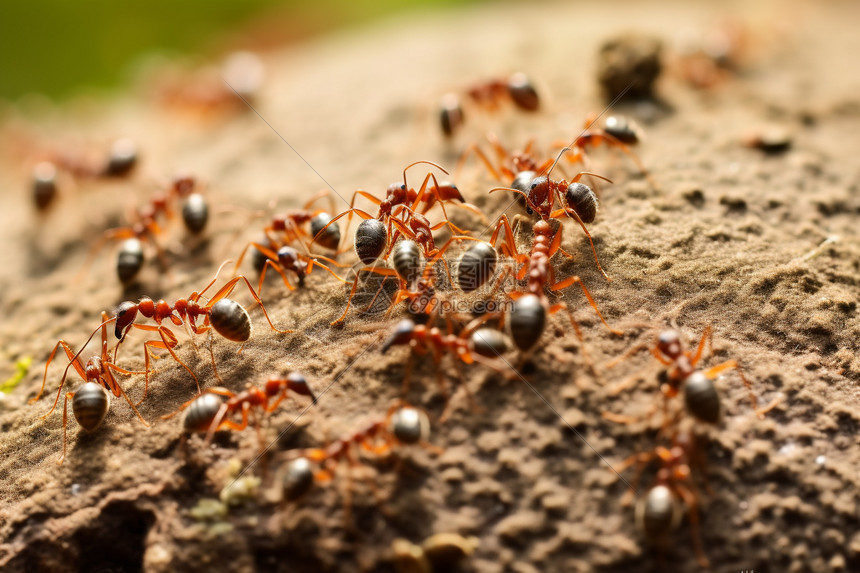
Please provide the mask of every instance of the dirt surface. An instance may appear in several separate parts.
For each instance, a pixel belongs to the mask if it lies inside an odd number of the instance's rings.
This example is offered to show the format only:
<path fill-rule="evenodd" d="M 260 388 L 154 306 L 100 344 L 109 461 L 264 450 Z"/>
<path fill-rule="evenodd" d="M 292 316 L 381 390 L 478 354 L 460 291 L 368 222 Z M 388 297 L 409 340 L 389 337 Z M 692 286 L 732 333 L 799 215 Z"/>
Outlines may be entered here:
<path fill-rule="evenodd" d="M 732 15 L 747 26 L 749 41 L 736 72 L 726 73 L 706 89 L 694 89 L 670 63 L 680 33 L 711 31 L 723 15 L 686 3 L 577 5 L 487 5 L 459 12 L 417 14 L 263 55 L 267 78 L 255 102 L 259 113 L 289 144 L 252 112 L 199 115 L 154 104 L 145 85 L 110 103 L 85 101 L 58 109 L 31 102 L 27 115 L 8 109 L 3 131 L 0 292 L 2 379 L 13 375 L 16 361 L 32 356 L 30 372 L 0 403 L 0 567 L 5 571 L 392 571 L 395 538 L 419 542 L 437 532 L 476 536 L 479 546 L 461 567 L 472 571 L 690 571 L 699 569 L 688 516 L 662 550 L 643 539 L 617 473 L 630 455 L 657 447 L 660 416 L 623 425 L 604 419 L 604 411 L 638 418 L 659 402 L 659 363 L 645 350 L 608 369 L 606 364 L 671 324 L 691 348 L 710 324 L 715 335 L 702 367 L 737 359 L 761 405 L 781 400 L 763 419 L 757 418 L 737 370 L 727 369 L 716 379 L 724 416 L 717 426 L 696 423 L 708 469 L 698 495 L 701 538 L 713 571 L 860 571 L 858 343 L 860 134 L 860 78 L 856 73 L 858 5 L 849 3 L 741 3 Z M 667 64 L 653 89 L 658 101 L 613 108 L 639 120 L 646 136 L 636 150 L 657 185 L 650 184 L 622 152 L 594 149 L 587 168 L 615 181 L 600 186 L 601 210 L 589 229 L 610 283 L 599 274 L 583 232 L 567 221 L 563 245 L 577 260 L 554 257 L 558 278 L 579 275 L 619 337 L 602 325 L 576 286 L 561 292 L 584 332 L 583 346 L 562 313 L 554 315 L 522 373 L 534 388 L 477 365 L 464 365 L 465 383 L 481 410 L 472 409 L 449 356 L 438 367 L 452 390 L 450 419 L 436 423 L 445 406 L 431 355 L 415 357 L 408 401 L 425 408 L 434 424 L 429 441 L 444 451 L 398 447 L 393 457 L 361 454 L 362 467 L 340 465 L 335 476 L 295 503 L 280 501 L 278 453 L 259 463 L 256 432 L 219 432 L 210 449 L 195 435 L 182 456 L 180 416 L 161 420 L 195 395 L 194 380 L 170 357 L 158 361 L 139 421 L 123 399 L 115 399 L 101 428 L 89 436 L 70 420 L 68 454 L 62 466 L 62 404 L 46 419 L 67 361 L 61 350 L 50 367 L 45 395 L 33 406 L 50 351 L 61 338 L 77 351 L 99 322 L 100 312 L 142 295 L 174 301 L 206 286 L 223 260 L 236 258 L 278 209 L 295 208 L 330 184 L 338 212 L 359 187 L 379 197 L 413 160 L 431 160 L 453 170 L 461 151 L 491 130 L 512 149 L 533 138 L 548 158 L 552 142 L 576 137 L 586 116 L 604 109 L 595 63 L 600 45 L 631 30 L 661 38 Z M 383 416 L 400 391 L 409 350 L 378 351 L 399 317 L 349 315 L 343 330 L 328 326 L 344 310 L 344 286 L 316 270 L 301 289 L 289 293 L 275 274 L 262 296 L 274 324 L 297 332 L 278 335 L 253 308 L 253 335 L 243 349 L 217 336 L 213 348 L 223 385 L 234 391 L 298 369 L 321 398 L 293 424 L 307 400 L 289 401 L 267 417 L 263 435 L 276 452 L 319 445 Z M 104 248 L 84 267 L 93 243 L 157 190 L 152 180 L 182 171 L 199 176 L 214 212 L 204 238 L 191 240 L 175 219 L 162 236 L 170 271 L 149 262 L 137 283 L 124 290 L 116 279 L 111 248 Z M 141 147 L 141 165 L 129 181 L 77 183 L 42 217 L 31 206 L 28 178 L 38 145 L 100 149 L 117 136 L 132 137 Z M 442 94 L 518 70 L 530 74 L 542 98 L 542 110 L 530 115 L 503 104 L 495 114 L 468 108 L 465 128 L 450 142 L 438 130 L 435 107 Z M 486 192 L 499 184 L 472 158 L 455 179 L 466 198 L 494 219 L 511 201 L 511 194 Z M 177 352 L 206 387 L 217 385 L 203 335 L 196 351 L 180 326 Z M 789 132 L 789 150 L 770 154 L 743 144 L 745 136 L 772 125 Z M 133 332 L 117 360 L 124 369 L 143 370 L 143 333 Z M 453 221 L 479 235 L 486 228 L 464 210 L 449 209 Z M 654 464 L 635 482 L 632 466 L 620 473 L 644 495 L 654 480 Z M 136 401 L 143 395 L 143 375 L 118 379 Z M 244 305 L 253 302 L 241 282 L 234 294 Z M 351 474 L 351 515 L 343 512 Z M 70 369 L 70 390 L 82 383 Z M 241 271 L 257 281 L 247 261 Z"/>

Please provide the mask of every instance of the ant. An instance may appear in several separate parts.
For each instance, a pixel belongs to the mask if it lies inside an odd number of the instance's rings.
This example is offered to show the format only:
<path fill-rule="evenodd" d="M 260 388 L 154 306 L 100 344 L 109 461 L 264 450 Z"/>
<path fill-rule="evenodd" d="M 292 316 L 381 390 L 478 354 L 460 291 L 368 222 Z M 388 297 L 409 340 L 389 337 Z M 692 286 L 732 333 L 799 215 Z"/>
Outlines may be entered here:
<path fill-rule="evenodd" d="M 104 232 L 100 240 L 91 248 L 89 256 L 83 267 L 86 270 L 106 241 L 124 240 L 117 262 L 117 276 L 123 284 L 129 284 L 137 275 L 143 263 L 143 254 L 141 242 L 147 241 L 155 247 L 162 269 L 169 267 L 163 249 L 155 239 L 162 231 L 159 222 L 160 217 L 169 218 L 173 216 L 172 203 L 184 199 L 182 214 L 185 225 L 189 232 L 196 235 L 200 234 L 204 229 L 208 220 L 208 206 L 203 196 L 195 191 L 197 183 L 195 178 L 183 175 L 174 178 L 167 187 L 166 191 L 155 194 L 149 204 L 134 211 L 129 217 L 129 226 L 109 229 Z"/>
<path fill-rule="evenodd" d="M 661 464 L 654 481 L 645 496 L 639 499 L 635 511 L 635 517 L 637 525 L 651 543 L 664 547 L 669 544 L 669 537 L 679 524 L 681 516 L 681 504 L 685 506 L 692 531 L 693 543 L 699 565 L 706 569 L 709 565 L 702 544 L 699 526 L 698 495 L 693 472 L 704 470 L 704 458 L 692 434 L 685 433 L 673 435 L 671 447 L 658 446 L 651 452 L 636 454 L 627 459 L 618 470 L 621 471 L 634 464 L 638 465 L 633 484 L 638 482 L 647 465 L 656 460 Z"/>
<path fill-rule="evenodd" d="M 290 392 L 309 397 L 316 404 L 316 398 L 309 386 L 305 377 L 297 372 L 292 372 L 285 378 L 270 378 L 262 388 L 247 384 L 245 390 L 236 393 L 222 387 L 207 388 L 203 393 L 182 405 L 178 411 L 163 417 L 167 419 L 185 410 L 183 425 L 185 432 L 206 432 L 205 444 L 209 444 L 217 431 L 226 429 L 241 431 L 248 427 L 249 419 L 256 428 L 262 451 L 263 440 L 261 433 L 260 420 L 254 410 L 259 409 L 262 415 L 273 413 Z M 241 412 L 241 421 L 230 420 L 229 415 Z"/>
<path fill-rule="evenodd" d="M 316 267 L 321 268 L 343 283 L 348 282 L 335 273 L 326 265 L 319 262 L 319 258 L 334 266 L 343 266 L 332 259 L 319 255 L 310 256 L 299 253 L 294 247 L 272 245 L 268 246 L 252 241 L 248 246 L 253 246 L 264 258 L 260 272 L 257 292 L 261 296 L 266 273 L 269 268 L 280 274 L 287 289 L 291 291 L 296 289 L 287 279 L 286 270 L 296 275 L 299 287 L 304 286 L 305 277 Z"/>
<path fill-rule="evenodd" d="M 331 216 L 323 210 L 311 210 L 312 205 L 323 197 L 328 196 L 332 207 L 331 199 L 328 189 L 318 193 L 300 208 L 296 209 L 289 209 L 274 215 L 269 222 L 263 229 L 264 240 L 271 246 L 282 245 L 301 244 L 307 252 L 312 239 L 317 236 L 316 242 L 327 249 L 336 250 L 340 241 L 341 236 L 339 226 L 333 222 Z M 240 265 L 252 243 L 248 243 L 245 247 L 237 260 L 236 269 Z M 310 224 L 310 233 L 303 227 Z"/>
<path fill-rule="evenodd" d="M 237 51 L 228 55 L 219 69 L 211 68 L 190 72 L 177 70 L 175 74 L 170 74 L 156 80 L 159 85 L 156 89 L 155 97 L 161 105 L 180 111 L 197 113 L 201 117 L 218 113 L 238 113 L 248 108 L 243 100 L 252 102 L 256 98 L 264 79 L 265 72 L 263 63 L 257 55 L 246 51 Z"/>
<path fill-rule="evenodd" d="M 69 174 L 72 178 L 97 179 L 123 178 L 130 175 L 137 163 L 138 158 L 137 145 L 130 139 L 123 138 L 114 141 L 112 145 L 107 159 L 93 161 L 78 154 L 56 152 L 49 154 L 48 158 L 36 164 L 33 171 L 32 194 L 36 208 L 41 212 L 45 212 L 54 202 L 58 194 L 58 170 Z"/>
<path fill-rule="evenodd" d="M 118 367 L 115 362 L 117 345 L 112 357 L 108 345 L 107 325 L 115 320 L 102 311 L 102 322 L 93 332 L 76 354 L 65 340 L 59 340 L 53 349 L 47 361 L 41 387 L 37 395 L 28 401 L 29 405 L 37 402 L 44 391 L 49 367 L 59 348 L 63 348 L 69 361 L 64 371 L 52 409 L 41 418 L 46 419 L 56 409 L 71 366 L 85 383 L 76 392 L 66 392 L 63 409 L 63 454 L 57 464 L 62 464 L 66 456 L 67 434 L 67 413 L 68 400 L 72 400 L 73 415 L 78 422 L 88 433 L 96 430 L 106 416 L 109 405 L 108 389 L 114 396 L 125 398 L 132 410 L 144 425 L 149 426 L 115 378 L 115 374 L 131 375 L 145 373 L 138 371 L 131 371 Z M 100 330 L 102 347 L 100 356 L 91 356 L 84 365 L 80 356 L 90 341 Z"/>
<path fill-rule="evenodd" d="M 115 335 L 121 342 L 132 328 L 158 333 L 160 340 L 149 340 L 144 343 L 145 367 L 146 375 L 144 399 L 148 390 L 151 351 L 158 348 L 167 350 L 173 358 L 189 372 L 201 392 L 198 378 L 173 350 L 179 344 L 176 335 L 162 322 L 169 320 L 176 326 L 184 326 L 194 334 L 201 334 L 208 331 L 210 336 L 209 348 L 215 375 L 221 380 L 215 365 L 214 354 L 211 341 L 212 329 L 228 340 L 244 343 L 251 337 L 251 322 L 247 311 L 238 303 L 227 297 L 240 281 L 244 282 L 255 302 L 261 309 L 270 327 L 277 333 L 289 333 L 294 331 L 277 329 L 270 319 L 263 303 L 247 279 L 241 275 L 234 277 L 223 286 L 203 305 L 199 300 L 215 283 L 223 267 L 232 261 L 227 260 L 221 265 L 213 278 L 202 291 L 194 292 L 187 298 L 181 298 L 171 305 L 162 299 L 157 302 L 148 297 L 142 298 L 136 303 L 127 300 L 118 306 L 115 315 Z M 154 321 L 156 325 L 134 323 L 138 313 Z M 202 325 L 196 324 L 199 317 L 203 317 Z"/>
<path fill-rule="evenodd" d="M 595 221 L 599 202 L 592 188 L 579 181 L 584 176 L 589 176 L 612 182 L 607 178 L 597 174 L 588 172 L 580 172 L 569 181 L 564 179 L 558 180 L 550 179 L 549 175 L 565 153 L 571 149 L 569 147 L 562 150 L 556 158 L 547 175 L 542 175 L 532 178 L 529 184 L 518 187 L 498 187 L 491 189 L 490 193 L 502 190 L 511 191 L 524 199 L 528 209 L 537 214 L 541 220 L 545 222 L 566 216 L 573 219 L 578 223 L 589 240 L 598 269 L 606 279 L 611 280 L 600 265 L 592 237 L 584 224 Z M 496 225 L 491 243 L 495 244 L 495 240 L 501 228 L 505 228 L 507 237 L 509 256 L 514 256 L 516 249 L 509 246 L 513 244 L 513 232 L 506 216 L 502 215 Z M 559 250 L 566 258 L 573 259 L 572 255 L 561 249 L 561 227 L 559 227 L 555 246 L 552 250 L 552 254 Z M 561 206 L 557 209 L 556 202 Z"/>
<path fill-rule="evenodd" d="M 750 42 L 749 31 L 740 21 L 728 19 L 720 22 L 714 27 L 703 34 L 698 34 L 680 38 L 670 65 L 678 77 L 696 90 L 712 90 L 740 73 L 747 62 Z"/>
<path fill-rule="evenodd" d="M 503 375 L 508 373 L 502 360 L 492 360 L 477 348 L 474 334 L 492 315 L 484 315 L 473 320 L 463 328 L 459 335 L 451 333 L 451 324 L 448 320 L 448 332 L 444 335 L 439 328 L 428 324 L 416 324 L 412 318 L 404 318 L 397 326 L 393 333 L 383 345 L 381 349 L 382 354 L 386 353 L 391 346 L 407 345 L 412 349 L 403 380 L 402 394 L 407 395 L 409 387 L 414 354 L 423 354 L 432 353 L 434 362 L 438 365 L 446 352 L 452 355 L 458 377 L 470 401 L 474 404 L 474 400 L 465 383 L 460 361 L 466 364 L 478 363 L 488 367 Z M 442 377 L 441 370 L 437 368 L 437 382 L 447 402 L 447 388 Z M 448 418 L 447 408 L 440 417 L 440 422 Z M 495 341 L 489 341 L 490 345 Z M 481 348 L 485 351 L 489 348 Z"/>
<path fill-rule="evenodd" d="M 517 280 L 528 279 L 525 291 L 510 293 L 514 301 L 510 317 L 511 334 L 515 345 L 525 353 L 536 343 L 544 330 L 547 314 L 552 314 L 562 309 L 566 310 L 578 337 L 582 341 L 582 335 L 578 325 L 564 302 L 550 306 L 545 295 L 545 289 L 557 291 L 577 283 L 600 319 L 614 335 L 621 332 L 608 325 L 581 279 L 577 275 L 559 281 L 555 280 L 555 268 L 550 262 L 551 256 L 560 251 L 569 258 L 573 257 L 561 250 L 562 227 L 553 228 L 549 221 L 564 215 L 574 218 L 584 230 L 590 241 L 599 270 L 608 279 L 599 263 L 592 239 L 584 225 L 585 221 L 593 221 L 596 214 L 596 198 L 590 187 L 578 182 L 583 175 L 592 175 L 605 180 L 602 176 L 581 172 L 569 182 L 565 180 L 551 180 L 548 175 L 533 178 L 528 191 L 512 188 L 495 188 L 490 191 L 509 190 L 521 195 L 529 206 L 540 218 L 532 227 L 534 240 L 529 254 L 520 253 L 514 239 L 514 233 L 506 215 L 502 215 L 496 225 L 489 243 L 493 247 L 498 246 L 503 255 L 512 258 L 521 266 L 516 275 Z M 505 233 L 503 242 L 499 245 L 500 234 L 503 229 Z M 556 200 L 561 204 L 561 208 L 555 209 Z M 555 159 L 556 164 L 561 154 Z"/>
<path fill-rule="evenodd" d="M 407 185 L 406 170 L 418 164 L 427 164 L 437 168 L 447 175 L 447 171 L 437 164 L 427 161 L 416 161 L 403 169 L 403 183 L 393 183 L 388 186 L 384 200 L 380 199 L 361 189 L 354 193 L 348 210 L 337 215 L 315 235 L 314 241 L 318 241 L 329 226 L 344 216 L 348 216 L 348 225 L 354 212 L 364 219 L 356 231 L 354 243 L 357 255 L 363 263 L 368 264 L 382 255 L 386 245 L 393 246 L 400 234 L 415 240 L 425 247 L 425 255 L 433 248 L 432 232 L 447 225 L 454 235 L 463 235 L 467 234 L 449 221 L 445 203 L 455 201 L 451 203 L 469 211 L 485 220 L 483 213 L 475 206 L 466 202 L 456 185 L 446 182 L 440 184 L 432 172 L 427 175 L 417 191 Z M 354 207 L 355 201 L 359 195 L 379 206 L 375 216 Z M 432 227 L 425 214 L 438 202 L 443 213 L 444 221 Z M 434 184 L 428 188 L 431 178 Z M 394 227 L 398 232 L 393 234 Z"/>
<path fill-rule="evenodd" d="M 560 249 L 561 235 L 561 226 L 555 231 L 547 220 L 540 219 L 533 226 L 534 241 L 528 255 L 518 252 L 507 218 L 504 215 L 491 240 L 491 244 L 495 244 L 499 228 L 506 228 L 505 241 L 502 246 L 502 252 L 522 265 L 516 275 L 517 280 L 527 279 L 525 290 L 508 294 L 513 298 L 509 321 L 511 336 L 515 345 L 523 352 L 527 352 L 537 343 L 545 328 L 547 315 L 565 310 L 580 342 L 584 341 L 582 333 L 572 313 L 563 301 L 550 306 L 545 293 L 546 289 L 555 292 L 576 284 L 580 286 L 581 290 L 601 321 L 613 334 L 622 335 L 621 331 L 613 328 L 606 321 L 582 280 L 576 275 L 560 280 L 556 280 L 554 267 L 549 260 Z"/>
<path fill-rule="evenodd" d="M 360 465 L 356 449 L 377 456 L 381 456 L 400 446 L 418 445 L 434 453 L 441 453 L 442 450 L 426 441 L 430 430 L 429 418 L 424 411 L 401 400 L 396 400 L 389 408 L 384 418 L 369 421 L 353 432 L 347 434 L 336 440 L 325 448 L 313 448 L 288 451 L 286 455 L 290 461 L 283 479 L 285 499 L 291 500 L 299 498 L 311 488 L 314 482 L 327 482 L 332 480 L 341 461 L 347 461 L 350 468 Z M 347 494 L 345 505 L 348 520 L 351 504 L 351 477 L 348 473 Z M 317 466 L 317 470 L 313 471 L 313 466 Z"/>
<path fill-rule="evenodd" d="M 474 85 L 466 89 L 465 96 L 475 105 L 489 111 L 494 111 L 498 109 L 503 101 L 508 100 L 521 110 L 530 112 L 537 111 L 540 106 L 540 99 L 530 79 L 524 73 L 516 72 L 506 78 L 494 78 Z M 442 96 L 440 108 L 440 122 L 442 131 L 445 136 L 450 137 L 461 127 L 465 119 L 459 95 L 453 93 L 449 93 Z"/>
<path fill-rule="evenodd" d="M 621 116 L 610 116 L 606 118 L 603 128 L 594 127 L 597 118 L 593 113 L 586 118 L 584 131 L 569 144 L 562 142 L 556 142 L 555 145 L 571 149 L 572 153 L 567 155 L 568 161 L 573 164 L 578 163 L 587 164 L 586 149 L 603 145 L 620 150 L 631 159 L 646 179 L 654 188 L 658 188 L 657 184 L 651 177 L 641 160 L 629 147 L 637 144 L 642 140 L 641 130 L 631 119 Z"/>
<path fill-rule="evenodd" d="M 657 337 L 656 342 L 651 348 L 652 355 L 662 364 L 668 367 L 663 377 L 660 388 L 664 398 L 664 426 L 668 424 L 668 401 L 683 391 L 685 408 L 697 420 L 710 424 L 717 424 L 721 415 L 720 399 L 712 380 L 722 372 L 729 369 L 736 370 L 748 391 L 753 408 L 758 418 L 763 419 L 765 414 L 778 404 L 778 398 L 766 407 L 759 409 L 757 397 L 752 389 L 752 385 L 735 359 L 729 360 L 703 371 L 696 366 L 702 356 L 706 342 L 712 347 L 712 327 L 709 325 L 702 334 L 695 353 L 685 349 L 677 330 L 664 330 Z M 606 365 L 610 368 L 647 347 L 648 343 L 640 343 L 631 348 L 621 356 Z M 629 423 L 632 419 L 607 412 L 602 415 L 608 419 L 622 423 Z M 619 385 L 611 392 L 612 396 L 618 394 L 630 384 L 631 379 Z M 650 418 L 657 406 L 645 416 Z"/>
<path fill-rule="evenodd" d="M 332 225 L 332 217 L 324 211 L 318 210 L 311 211 L 310 207 L 322 197 L 328 195 L 327 190 L 319 193 L 300 209 L 291 209 L 273 216 L 269 224 L 264 227 L 262 240 L 247 243 L 237 260 L 233 274 L 237 272 L 249 249 L 252 249 L 253 266 L 260 272 L 259 291 L 262 287 L 266 269 L 270 267 L 281 275 L 287 288 L 293 291 L 295 287 L 287 280 L 284 270 L 295 273 L 300 287 L 304 282 L 304 277 L 316 266 L 324 269 L 337 278 L 340 279 L 330 268 L 318 261 L 321 259 L 334 266 L 343 266 L 332 259 L 319 255 L 310 256 L 309 246 L 315 236 L 319 238 L 316 242 L 327 249 L 337 250 L 341 237 L 339 226 L 335 221 Z M 298 244 L 306 252 L 300 253 L 292 244 Z M 310 223 L 310 234 L 304 229 L 304 225 Z M 307 267 L 302 269 L 306 261 Z"/>

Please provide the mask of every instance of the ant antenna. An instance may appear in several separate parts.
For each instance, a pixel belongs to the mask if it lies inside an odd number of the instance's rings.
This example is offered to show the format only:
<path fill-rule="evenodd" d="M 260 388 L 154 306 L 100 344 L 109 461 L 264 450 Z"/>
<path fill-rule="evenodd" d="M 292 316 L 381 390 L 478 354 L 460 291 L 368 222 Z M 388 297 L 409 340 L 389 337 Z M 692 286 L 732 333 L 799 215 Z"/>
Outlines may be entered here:
<path fill-rule="evenodd" d="M 406 177 L 406 171 L 410 168 L 418 164 L 427 164 L 437 168 L 447 175 L 449 175 L 449 172 L 439 165 L 433 162 L 425 160 L 416 161 L 409 165 L 403 170 L 404 186 L 407 186 Z"/>

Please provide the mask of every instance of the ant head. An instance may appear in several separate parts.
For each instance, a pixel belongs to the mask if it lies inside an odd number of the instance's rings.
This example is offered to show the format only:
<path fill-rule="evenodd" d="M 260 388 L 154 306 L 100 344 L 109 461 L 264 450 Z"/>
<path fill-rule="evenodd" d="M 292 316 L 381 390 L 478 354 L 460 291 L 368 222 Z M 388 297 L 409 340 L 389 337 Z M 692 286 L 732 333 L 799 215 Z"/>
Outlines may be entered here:
<path fill-rule="evenodd" d="M 387 188 L 386 193 L 388 195 L 392 195 L 396 196 L 408 189 L 406 183 L 395 182 L 390 184 Z"/>
<path fill-rule="evenodd" d="M 381 352 L 384 353 L 393 345 L 400 345 L 407 344 L 411 341 L 411 336 L 415 329 L 415 325 L 413 321 L 409 319 L 403 319 L 397 326 L 394 333 L 389 338 L 382 347 Z"/>
<path fill-rule="evenodd" d="M 682 349 L 679 332 L 673 330 L 665 330 L 658 337 L 657 348 L 659 352 L 672 359 L 682 356 Z"/>
<path fill-rule="evenodd" d="M 283 267 L 288 268 L 294 267 L 299 258 L 299 254 L 297 250 L 289 246 L 285 246 L 280 248 L 277 252 L 279 262 Z"/>
<path fill-rule="evenodd" d="M 176 176 L 171 183 L 172 190 L 176 192 L 181 197 L 187 196 L 189 194 L 194 190 L 196 183 L 195 179 L 190 176 Z"/>
<path fill-rule="evenodd" d="M 138 305 L 130 301 L 125 301 L 118 306 L 115 313 L 116 322 L 115 323 L 115 337 L 121 340 L 124 336 L 131 324 L 135 321 L 138 311 Z"/>

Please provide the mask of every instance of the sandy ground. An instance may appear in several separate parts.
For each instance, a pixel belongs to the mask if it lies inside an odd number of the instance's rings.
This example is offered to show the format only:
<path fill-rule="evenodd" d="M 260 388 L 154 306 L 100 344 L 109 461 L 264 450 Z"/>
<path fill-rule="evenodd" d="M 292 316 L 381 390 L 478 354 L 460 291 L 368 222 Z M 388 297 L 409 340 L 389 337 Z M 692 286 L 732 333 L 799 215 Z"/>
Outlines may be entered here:
<path fill-rule="evenodd" d="M 646 137 L 637 150 L 659 187 L 651 186 L 623 154 L 596 150 L 588 167 L 616 181 L 601 187 L 601 211 L 590 229 L 610 283 L 598 273 L 583 233 L 568 222 L 563 245 L 577 260 L 554 259 L 560 277 L 579 274 L 620 338 L 604 328 L 575 286 L 562 294 L 582 327 L 592 368 L 563 314 L 554 316 L 523 374 L 535 390 L 476 365 L 464 367 L 466 384 L 482 408 L 471 409 L 448 357 L 439 368 L 454 390 L 449 420 L 435 424 L 444 407 L 431 356 L 416 357 L 408 400 L 426 409 L 434 423 L 430 441 L 444 453 L 409 447 L 337 475 L 296 503 L 279 502 L 278 460 L 252 464 L 260 450 L 254 430 L 219 433 L 210 449 L 194 436 L 183 460 L 180 417 L 160 421 L 195 394 L 194 382 L 176 362 L 161 359 L 140 412 L 152 427 L 145 428 L 122 399 L 115 399 L 102 427 L 89 436 L 70 421 L 68 456 L 61 467 L 62 414 L 47 416 L 66 362 L 61 352 L 49 369 L 46 395 L 33 405 L 51 348 L 62 338 L 77 350 L 99 321 L 99 312 L 144 295 L 173 301 L 205 286 L 223 260 L 236 257 L 267 223 L 252 210 L 295 207 L 329 185 L 347 199 L 359 187 L 379 196 L 412 160 L 431 160 L 453 169 L 460 152 L 492 130 L 513 149 L 534 137 L 541 148 L 578 134 L 586 115 L 604 109 L 595 69 L 600 43 L 630 29 L 658 36 L 670 54 L 679 30 L 708 31 L 723 13 L 684 4 L 487 5 L 460 12 L 414 15 L 266 54 L 267 80 L 257 100 L 258 111 L 308 163 L 302 160 L 253 112 L 203 118 L 153 105 L 142 86 L 109 103 L 82 102 L 58 109 L 34 103 L 28 119 L 9 109 L 3 132 L 0 288 L 2 379 L 13 375 L 15 361 L 32 356 L 33 364 L 21 383 L 0 402 L 0 567 L 5 571 L 395 571 L 391 542 L 398 537 L 417 543 L 437 532 L 475 536 L 479 546 L 461 568 L 472 571 L 690 571 L 699 569 L 688 518 L 660 550 L 642 538 L 616 472 L 630 455 L 656 447 L 658 418 L 622 425 L 604 419 L 602 412 L 641 416 L 657 403 L 659 363 L 644 351 L 609 369 L 605 364 L 672 324 L 692 346 L 710 324 L 715 338 L 703 366 L 738 359 L 761 405 L 781 401 L 763 420 L 756 417 L 737 370 L 726 370 L 716 379 L 724 416 L 715 428 L 698 423 L 708 482 L 699 494 L 702 541 L 713 571 L 860 571 L 858 344 L 860 168 L 860 77 L 856 72 L 858 6 L 850 3 L 740 3 L 733 15 L 752 27 L 742 71 L 701 92 L 666 70 L 655 87 L 659 103 L 615 108 L 640 120 Z M 303 289 L 288 293 L 278 280 L 267 281 L 263 297 L 274 323 L 297 332 L 277 335 L 253 309 L 254 334 L 243 350 L 218 337 L 213 347 L 223 384 L 233 390 L 299 369 L 322 398 L 293 424 L 307 402 L 299 398 L 270 415 L 263 431 L 275 450 L 319 446 L 383 414 L 399 394 L 409 351 L 401 347 L 380 355 L 379 346 L 398 318 L 350 314 L 343 330 L 328 327 L 344 308 L 344 288 L 329 276 L 315 271 Z M 189 240 L 178 221 L 165 230 L 170 272 L 149 263 L 138 282 L 124 291 L 115 278 L 112 253 L 106 247 L 76 280 L 96 238 L 154 192 L 153 178 L 170 176 L 184 169 L 205 181 L 214 213 L 204 240 Z M 142 162 L 130 182 L 81 182 L 41 218 L 30 205 L 28 141 L 99 147 L 120 134 L 140 143 Z M 450 143 L 437 131 L 435 105 L 442 94 L 517 69 L 532 75 L 545 104 L 538 114 L 473 112 L 464 130 Z M 478 163 L 469 161 L 456 180 L 465 196 L 493 217 L 510 202 L 486 193 L 497 184 Z M 741 145 L 744 136 L 773 123 L 792 134 L 789 151 L 770 155 Z M 180 328 L 178 353 L 206 386 L 217 385 L 203 340 L 198 354 Z M 143 369 L 142 336 L 123 344 L 121 367 Z M 621 472 L 643 495 L 654 479 L 653 465 L 637 484 L 633 467 Z M 226 505 L 213 503 L 241 468 L 247 468 Z M 134 398 L 142 397 L 144 377 L 135 375 L 122 383 Z M 478 234 L 484 227 L 465 213 L 453 219 Z M 343 512 L 350 472 L 354 478 L 350 517 Z M 632 380 L 631 389 L 612 395 L 615 385 Z M 249 304 L 247 290 L 239 286 L 235 298 Z"/>

